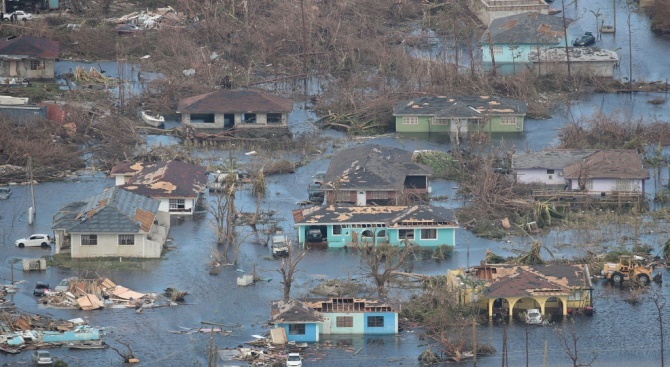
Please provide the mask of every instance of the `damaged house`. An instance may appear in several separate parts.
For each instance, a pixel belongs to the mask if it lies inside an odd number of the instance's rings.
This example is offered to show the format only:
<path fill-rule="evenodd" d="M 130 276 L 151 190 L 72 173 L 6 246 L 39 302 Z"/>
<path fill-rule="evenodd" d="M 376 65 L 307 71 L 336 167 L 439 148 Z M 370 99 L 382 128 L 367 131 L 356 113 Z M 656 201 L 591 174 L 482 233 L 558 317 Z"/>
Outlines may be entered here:
<path fill-rule="evenodd" d="M 465 136 L 469 132 L 523 132 L 527 103 L 508 98 L 492 96 L 421 96 L 408 101 L 401 102 L 394 107 L 393 115 L 396 119 L 396 132 L 433 133 L 448 133 L 457 136 Z"/>
<path fill-rule="evenodd" d="M 294 211 L 293 215 L 299 245 L 308 245 L 325 244 L 329 247 L 354 247 L 358 245 L 372 245 L 387 244 L 396 246 L 408 242 L 421 247 L 455 246 L 455 238 L 456 230 L 459 226 L 453 210 L 440 207 L 425 205 L 413 206 L 370 206 L 366 207 L 352 206 L 336 206 L 316 207 Z"/>
<path fill-rule="evenodd" d="M 577 264 L 519 265 L 497 264 L 483 264 L 466 270 L 451 270 L 447 272 L 447 281 L 453 288 L 458 290 L 459 302 L 463 304 L 478 303 L 482 309 L 487 310 L 490 318 L 495 314 L 512 317 L 533 308 L 539 309 L 543 315 L 563 316 L 575 310 L 584 311 L 588 307 L 592 307 L 592 293 L 593 289 L 588 265 Z"/>
<path fill-rule="evenodd" d="M 55 254 L 69 248 L 72 258 L 117 257 L 159 258 L 170 228 L 169 214 L 159 210 L 159 201 L 124 190 L 118 187 L 106 188 L 102 193 L 77 202 L 73 202 L 62 207 L 54 217 L 52 225 L 55 235 Z"/>
<path fill-rule="evenodd" d="M 160 203 L 159 210 L 174 215 L 192 215 L 205 191 L 208 177 L 204 167 L 181 161 L 172 160 L 163 162 L 147 163 L 138 162 L 120 164 L 112 168 L 110 175 L 115 178 L 115 184 L 128 191 L 158 200 Z"/>
<path fill-rule="evenodd" d="M 402 205 L 426 198 L 430 192 L 429 178 L 432 174 L 432 168 L 412 161 L 413 153 L 402 149 L 386 147 L 372 144 L 366 144 L 339 151 L 333 157 L 321 184 L 327 204 L 351 204 L 359 206 L 374 205 Z"/>
<path fill-rule="evenodd" d="M 398 308 L 383 300 L 373 300 L 350 298 L 331 298 L 327 299 L 309 299 L 281 301 L 273 302 L 271 306 L 271 323 L 277 327 L 285 330 L 287 342 L 319 342 L 319 335 L 333 335 L 337 334 L 352 335 L 385 335 L 398 333 Z"/>
<path fill-rule="evenodd" d="M 55 62 L 59 55 L 59 42 L 47 39 L 34 37 L 26 35 L 16 36 L 0 38 L 0 78 L 6 78 L 53 79 L 55 74 Z"/>

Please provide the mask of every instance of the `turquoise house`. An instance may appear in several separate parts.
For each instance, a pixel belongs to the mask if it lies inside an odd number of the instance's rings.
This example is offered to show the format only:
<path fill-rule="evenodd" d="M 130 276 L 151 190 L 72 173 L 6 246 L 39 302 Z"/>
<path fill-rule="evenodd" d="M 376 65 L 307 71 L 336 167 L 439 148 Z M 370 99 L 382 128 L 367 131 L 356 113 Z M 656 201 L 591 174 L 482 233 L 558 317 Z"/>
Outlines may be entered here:
<path fill-rule="evenodd" d="M 537 13 L 523 13 L 495 19 L 480 39 L 482 61 L 484 65 L 490 65 L 495 61 L 497 67 L 501 67 L 507 71 L 520 71 L 524 65 L 529 65 L 529 55 L 532 51 L 536 52 L 554 47 L 565 46 L 565 39 L 566 33 L 562 16 L 548 15 Z M 573 21 L 566 18 L 566 27 Z"/>
<path fill-rule="evenodd" d="M 319 342 L 319 335 L 381 335 L 398 334 L 398 314 L 396 308 L 385 301 L 349 298 L 331 298 L 329 299 L 312 299 L 281 301 L 273 302 L 271 309 L 272 323 L 277 327 L 281 327 L 285 329 L 288 341 L 303 342 Z"/>
<path fill-rule="evenodd" d="M 508 98 L 492 96 L 423 96 L 404 101 L 395 106 L 393 113 L 396 119 L 396 132 L 447 133 L 464 136 L 469 132 L 524 132 L 524 122 L 528 103 Z"/>
<path fill-rule="evenodd" d="M 353 247 L 359 245 L 373 245 L 382 244 L 399 245 L 408 242 L 421 247 L 455 246 L 455 238 L 456 230 L 459 226 L 453 210 L 429 205 L 416 205 L 414 206 L 369 206 L 365 207 L 351 206 L 333 206 L 317 207 L 294 211 L 293 215 L 297 231 L 298 243 L 302 245 L 312 245 L 325 244 L 329 247 Z"/>

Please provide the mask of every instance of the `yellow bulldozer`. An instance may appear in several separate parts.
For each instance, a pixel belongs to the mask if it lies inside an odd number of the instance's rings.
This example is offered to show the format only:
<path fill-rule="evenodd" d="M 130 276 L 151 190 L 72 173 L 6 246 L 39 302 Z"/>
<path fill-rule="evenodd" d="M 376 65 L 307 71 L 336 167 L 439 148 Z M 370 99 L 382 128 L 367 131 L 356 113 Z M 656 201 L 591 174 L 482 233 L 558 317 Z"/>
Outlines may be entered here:
<path fill-rule="evenodd" d="M 648 285 L 652 279 L 653 267 L 652 265 L 642 265 L 641 262 L 644 259 L 637 256 L 621 255 L 618 263 L 605 263 L 603 266 L 602 275 L 613 284 L 620 285 L 626 280 L 633 280 L 642 285 Z"/>

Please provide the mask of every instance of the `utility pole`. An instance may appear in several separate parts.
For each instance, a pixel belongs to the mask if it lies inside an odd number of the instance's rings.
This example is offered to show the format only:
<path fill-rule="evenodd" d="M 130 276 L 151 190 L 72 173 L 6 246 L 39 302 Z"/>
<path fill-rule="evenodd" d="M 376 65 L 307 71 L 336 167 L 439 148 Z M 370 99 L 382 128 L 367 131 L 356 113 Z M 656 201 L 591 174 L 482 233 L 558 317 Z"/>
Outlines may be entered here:
<path fill-rule="evenodd" d="M 472 323 L 473 331 L 473 367 L 477 367 L 477 348 L 476 329 L 476 318 L 477 317 L 473 316 L 473 325 Z"/>
<path fill-rule="evenodd" d="M 32 199 L 32 206 L 30 207 L 28 212 L 29 216 L 28 221 L 30 225 L 32 225 L 34 221 L 36 213 L 36 205 L 35 198 L 33 181 L 34 181 L 33 175 L 32 164 L 32 157 L 28 157 L 28 165 L 29 181 Z"/>
<path fill-rule="evenodd" d="M 563 27 L 564 33 L 565 47 L 567 64 L 568 76 L 570 79 L 571 75 L 571 69 L 569 51 L 568 40 L 567 27 L 567 23 L 565 13 L 565 2 L 563 1 L 561 2 L 562 8 L 562 13 Z"/>

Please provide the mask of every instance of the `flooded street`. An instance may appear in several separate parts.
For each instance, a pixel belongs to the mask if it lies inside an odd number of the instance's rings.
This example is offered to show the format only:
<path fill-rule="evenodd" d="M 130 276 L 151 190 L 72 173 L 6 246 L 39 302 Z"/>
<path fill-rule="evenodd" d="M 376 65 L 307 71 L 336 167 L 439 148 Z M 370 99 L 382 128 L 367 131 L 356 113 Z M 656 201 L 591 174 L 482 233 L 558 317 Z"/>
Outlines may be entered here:
<path fill-rule="evenodd" d="M 170 286 L 188 292 L 185 305 L 144 310 L 138 315 L 131 309 L 105 309 L 94 311 L 41 308 L 32 293 L 35 282 L 45 281 L 54 286 L 64 278 L 80 274 L 82 270 L 75 265 L 72 269 L 50 268 L 41 272 L 22 272 L 16 264 L 12 275 L 20 284 L 20 291 L 10 297 L 20 310 L 66 319 L 83 317 L 93 326 L 106 328 L 105 341 L 125 352 L 125 347 L 115 340 L 127 341 L 142 366 L 206 366 L 210 334 L 178 334 L 173 331 L 200 327 L 202 321 L 224 324 L 230 335 L 214 334 L 214 341 L 219 348 L 235 347 L 253 339 L 252 334 L 266 334 L 270 302 L 282 298 L 278 261 L 272 258 L 267 247 L 249 242 L 240 247 L 239 264 L 224 266 L 219 276 L 208 275 L 208 264 L 215 249 L 215 237 L 210 214 L 201 219 L 176 221 L 171 228 L 169 245 L 174 246 L 161 260 L 121 261 L 116 269 L 100 268 L 97 274 L 138 292 L 161 292 Z M 655 292 L 670 300 L 668 283 L 637 294 L 641 303 L 628 302 L 631 292 L 611 287 L 601 281 L 594 281 L 595 314 L 591 317 L 575 316 L 549 326 L 528 328 L 515 322 L 507 327 L 509 366 L 525 366 L 527 334 L 529 366 L 541 366 L 546 359 L 548 366 L 573 366 L 556 333 L 572 324 L 579 339 L 579 360 L 588 362 L 592 351 L 598 355 L 594 366 L 659 365 L 661 349 L 657 308 L 648 297 Z M 98 193 L 115 182 L 105 174 L 85 171 L 62 182 L 45 183 L 34 186 L 38 217 L 33 225 L 28 225 L 28 209 L 32 201 L 29 186 L 13 186 L 11 198 L 0 201 L 0 282 L 7 285 L 12 279 L 11 260 L 17 258 L 35 258 L 49 254 L 51 250 L 15 247 L 14 240 L 33 233 L 51 233 L 52 216 L 64 205 Z M 445 275 L 447 270 L 476 265 L 483 259 L 488 249 L 502 256 L 510 256 L 537 240 L 551 247 L 556 257 L 584 256 L 588 243 L 602 243 L 612 247 L 632 244 L 632 227 L 606 223 L 592 231 L 564 231 L 559 228 L 536 238 L 481 239 L 460 228 L 456 235 L 457 245 L 452 256 L 446 260 L 418 259 L 405 266 L 405 271 L 430 275 Z M 599 111 L 631 119 L 670 121 L 670 104 L 649 104 L 650 100 L 668 97 L 662 93 L 594 94 L 555 109 L 551 118 L 543 120 L 527 119 L 524 133 L 492 135 L 494 144 L 504 143 L 517 151 L 534 150 L 555 146 L 559 129 L 572 120 L 581 121 Z M 372 138 L 348 138 L 339 132 L 321 131 L 330 140 L 327 150 L 293 173 L 267 176 L 268 192 L 262 209 L 276 211 L 279 224 L 295 240 L 292 212 L 298 201 L 307 200 L 306 186 L 312 175 L 327 168 L 332 150 L 355 144 L 372 143 L 412 150 L 434 149 L 447 151 L 452 148 L 446 135 L 390 134 Z M 307 352 L 304 366 L 418 366 L 417 356 L 427 347 L 419 328 L 384 337 L 331 337 L 334 345 L 352 346 L 356 354 L 338 347 Z M 293 297 L 310 297 L 309 290 L 325 279 L 364 279 L 360 255 L 345 249 L 313 249 L 302 260 L 292 292 Z M 633 78 L 639 80 L 665 80 L 670 71 L 670 41 L 650 33 L 648 16 L 633 12 L 630 16 L 635 42 L 633 46 Z M 87 351 L 58 348 L 49 351 L 72 366 L 121 366 L 121 359 L 113 349 Z M 597 46 L 618 50 L 621 60 L 618 78 L 628 77 L 628 24 L 623 1 L 618 1 L 617 35 L 603 35 Z M 596 22 L 591 11 L 600 10 L 609 25 L 611 0 L 578 1 L 566 8 L 566 16 L 577 18 L 574 29 L 592 32 Z M 480 342 L 491 344 L 498 350 L 493 356 L 478 359 L 477 365 L 483 367 L 500 366 L 504 327 L 497 325 L 480 325 L 477 329 Z M 288 122 L 293 133 L 317 131 L 314 113 L 297 102 Z M 454 208 L 464 205 L 453 182 L 437 181 L 432 183 L 433 195 L 449 197 L 435 204 Z M 652 246 L 655 254 L 667 239 L 670 223 L 654 223 L 654 232 L 644 229 L 639 236 L 641 242 Z M 255 210 L 255 200 L 247 188 L 237 192 L 236 209 L 247 212 Z M 30 364 L 30 352 L 15 355 L 0 354 L 0 365 L 9 366 Z M 235 278 L 251 272 L 255 265 L 258 276 L 269 279 L 248 287 L 237 287 Z M 147 146 L 177 144 L 178 140 L 170 136 L 146 136 Z M 213 161 L 227 159 L 228 152 L 210 148 L 196 153 Z M 412 292 L 393 289 L 390 297 L 407 300 Z M 123 66 L 117 73 L 133 76 L 138 70 Z M 666 166 L 661 172 L 660 182 L 668 182 L 668 170 Z M 116 63 L 105 63 L 100 66 L 116 73 Z M 75 64 L 61 64 L 57 72 L 67 72 Z M 650 182 L 646 189 L 649 198 L 658 189 Z M 167 121 L 166 130 L 179 125 L 176 121 Z M 246 158 L 242 152 L 234 152 L 242 164 Z M 667 277 L 666 269 L 656 269 Z M 561 8 L 557 0 L 551 6 Z"/>

